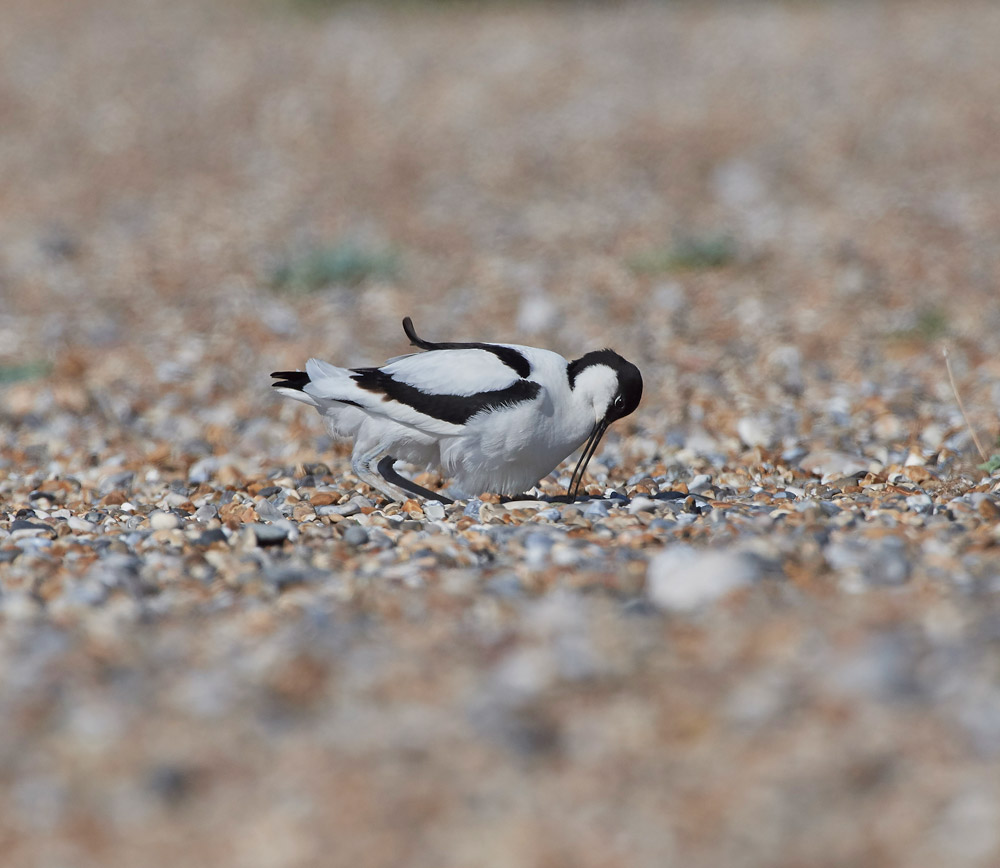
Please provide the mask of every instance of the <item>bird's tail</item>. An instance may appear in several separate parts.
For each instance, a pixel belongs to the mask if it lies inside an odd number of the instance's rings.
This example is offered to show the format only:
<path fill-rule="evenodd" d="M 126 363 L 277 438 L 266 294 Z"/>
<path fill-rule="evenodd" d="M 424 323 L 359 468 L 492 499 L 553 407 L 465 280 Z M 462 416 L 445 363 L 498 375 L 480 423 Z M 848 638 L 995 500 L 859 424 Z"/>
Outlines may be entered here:
<path fill-rule="evenodd" d="M 271 373 L 278 381 L 272 384 L 275 389 L 288 397 L 310 404 L 323 410 L 329 407 L 331 402 L 357 406 L 358 386 L 351 377 L 352 371 L 315 359 L 309 359 L 306 365 L 306 371 L 288 371 Z"/>
<path fill-rule="evenodd" d="M 301 371 L 280 371 L 269 374 L 278 381 L 271 384 L 281 394 L 314 406 L 318 406 L 314 398 L 304 390 L 311 381 L 309 374 Z"/>

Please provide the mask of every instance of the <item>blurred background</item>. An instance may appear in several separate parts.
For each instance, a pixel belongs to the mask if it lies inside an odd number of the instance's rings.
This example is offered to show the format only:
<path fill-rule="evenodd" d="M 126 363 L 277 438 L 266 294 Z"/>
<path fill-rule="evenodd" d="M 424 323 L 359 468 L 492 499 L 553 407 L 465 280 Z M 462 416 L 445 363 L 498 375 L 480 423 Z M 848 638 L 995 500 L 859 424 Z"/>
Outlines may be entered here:
<path fill-rule="evenodd" d="M 346 365 L 372 364 L 406 351 L 404 314 L 431 340 L 499 340 L 550 347 L 570 357 L 610 345 L 641 367 L 647 384 L 642 408 L 610 434 L 605 467 L 625 480 L 641 460 L 682 451 L 701 469 L 737 466 L 771 455 L 859 455 L 888 465 L 914 455 L 960 473 L 981 461 L 955 403 L 940 349 L 946 345 L 974 427 L 992 452 L 1000 406 L 1000 110 L 1000 6 L 984 0 L 915 0 L 911 2 L 337 3 L 320 0 L 4 0 L 0 21 L 0 456 L 8 472 L 73 473 L 82 468 L 185 474 L 207 456 L 261 472 L 326 459 L 337 474 L 349 466 L 323 435 L 318 417 L 269 394 L 269 371 L 300 367 L 310 355 Z M 611 700 L 575 694 L 545 711 L 560 720 L 599 704 L 605 743 L 579 731 L 579 753 L 537 761 L 535 752 L 481 745 L 452 755 L 447 700 L 407 725 L 435 736 L 410 750 L 386 718 L 349 718 L 357 743 L 329 736 L 325 704 L 273 732 L 257 720 L 228 740 L 234 705 L 213 717 L 213 696 L 240 665 L 187 632 L 161 629 L 149 649 L 213 660 L 212 677 L 186 686 L 161 727 L 130 700 L 104 697 L 42 738 L 31 717 L 32 654 L 9 632 L 4 659 L 20 672 L 7 752 L 32 757 L 34 771 L 0 763 L 7 789 L 0 839 L 16 865 L 172 864 L 178 858 L 245 865 L 994 865 L 1000 842 L 981 820 L 1000 805 L 995 776 L 997 707 L 986 701 L 986 743 L 940 740 L 905 701 L 858 721 L 829 752 L 851 700 L 813 702 L 800 718 L 791 687 L 780 718 L 795 729 L 795 754 L 773 731 L 705 740 L 709 689 L 739 654 L 734 647 L 700 658 L 674 633 L 676 657 L 656 671 L 629 668 L 647 652 L 632 645 L 626 687 Z M 399 644 L 389 691 L 417 690 L 443 646 L 412 636 Z M 98 670 L 73 660 L 54 633 L 39 662 L 100 691 Z M 298 662 L 302 642 L 281 615 L 262 632 Z M 104 622 L 75 635 L 93 664 L 116 631 Z M 846 625 L 894 618 L 892 601 L 868 610 L 837 604 Z M 899 767 L 885 758 L 905 731 L 923 765 Z M 657 725 L 638 699 L 669 680 Z M 648 780 L 643 767 L 666 744 L 682 751 Z M 768 647 L 781 658 L 788 621 L 769 620 Z M 454 698 L 477 681 L 473 667 L 439 688 Z M 137 633 L 107 659 L 152 654 Z M 487 780 L 448 800 L 449 783 Z M 90 792 L 89 809 L 69 810 L 72 795 Z M 46 765 L 63 748 L 72 774 Z"/>
<path fill-rule="evenodd" d="M 341 363 L 373 363 L 406 348 L 398 321 L 408 313 L 431 338 L 515 340 L 549 346 L 571 356 L 611 344 L 648 371 L 645 410 L 633 423 L 657 432 L 703 428 L 733 445 L 741 415 L 762 416 L 759 438 L 771 445 L 831 427 L 830 402 L 846 410 L 852 400 L 837 391 L 867 380 L 913 392 L 893 378 L 927 366 L 932 398 L 946 382 L 937 344 L 947 338 L 960 374 L 992 370 L 997 353 L 998 190 L 992 6 L 984 3 L 652 3 L 615 5 L 426 3 L 344 4 L 307 0 L 196 3 L 24 2 L 5 3 L 0 86 L 3 188 L 0 214 L 1 372 L 8 381 L 51 374 L 58 404 L 133 416 L 136 436 L 198 438 L 205 427 L 172 412 L 174 432 L 157 428 L 150 392 L 213 407 L 223 448 L 257 455 L 267 443 L 237 436 L 261 417 L 297 414 L 267 396 L 266 375 L 315 355 Z M 998 396 L 978 382 L 968 398 L 992 439 Z M 908 393 L 909 412 L 889 432 L 898 447 L 929 425 Z M 810 401 L 795 403 L 808 380 Z"/>

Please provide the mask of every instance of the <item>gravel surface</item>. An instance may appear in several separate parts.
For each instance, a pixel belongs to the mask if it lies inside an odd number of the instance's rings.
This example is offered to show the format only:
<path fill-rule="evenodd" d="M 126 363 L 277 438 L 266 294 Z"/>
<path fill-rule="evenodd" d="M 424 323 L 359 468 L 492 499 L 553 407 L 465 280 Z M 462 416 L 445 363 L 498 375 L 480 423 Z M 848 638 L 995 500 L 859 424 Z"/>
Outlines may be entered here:
<path fill-rule="evenodd" d="M 0 31 L 0 799 L 3 866 L 586 866 L 996 866 L 1000 860 L 1000 478 L 982 470 L 971 431 L 993 452 L 1000 401 L 999 7 L 988 2 L 834 3 L 383 5 L 11 0 Z M 387 503 L 351 475 L 348 449 L 325 438 L 318 415 L 270 394 L 268 371 L 300 367 L 310 355 L 358 366 L 407 351 L 399 320 L 409 313 L 429 340 L 515 340 L 575 355 L 607 344 L 640 365 L 646 392 L 638 412 L 613 427 L 590 468 L 586 499 L 560 504 L 572 462 L 541 483 L 542 500 Z M 972 429 L 956 403 L 941 349 L 946 347 Z"/>

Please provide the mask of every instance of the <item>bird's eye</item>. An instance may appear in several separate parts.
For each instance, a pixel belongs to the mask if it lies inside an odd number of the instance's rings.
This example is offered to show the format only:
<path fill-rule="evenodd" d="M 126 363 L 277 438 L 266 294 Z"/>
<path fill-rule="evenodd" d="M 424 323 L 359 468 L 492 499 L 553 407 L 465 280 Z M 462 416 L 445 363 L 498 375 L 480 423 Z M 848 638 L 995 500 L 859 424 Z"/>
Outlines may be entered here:
<path fill-rule="evenodd" d="M 621 409 L 624 405 L 624 400 L 622 395 L 618 395 L 614 400 L 613 404 L 616 409 Z"/>

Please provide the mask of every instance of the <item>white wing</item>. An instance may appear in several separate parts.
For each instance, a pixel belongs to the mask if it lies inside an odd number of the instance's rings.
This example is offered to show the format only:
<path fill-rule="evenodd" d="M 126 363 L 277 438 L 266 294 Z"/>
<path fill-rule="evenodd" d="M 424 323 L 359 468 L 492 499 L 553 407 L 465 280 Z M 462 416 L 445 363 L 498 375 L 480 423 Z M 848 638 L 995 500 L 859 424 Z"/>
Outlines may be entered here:
<path fill-rule="evenodd" d="M 427 415 L 415 407 L 389 399 L 381 392 L 361 388 L 352 376 L 354 372 L 317 359 L 309 359 L 305 367 L 311 381 L 303 387 L 308 399 L 325 415 L 343 413 L 345 406 L 358 408 L 371 416 L 382 417 L 432 435 L 441 436 L 455 435 L 461 432 L 461 426 Z"/>
<path fill-rule="evenodd" d="M 508 388 L 520 379 L 517 373 L 490 351 L 478 349 L 451 349 L 431 351 L 397 358 L 380 368 L 394 379 L 414 387 L 427 394 L 466 396 Z"/>

